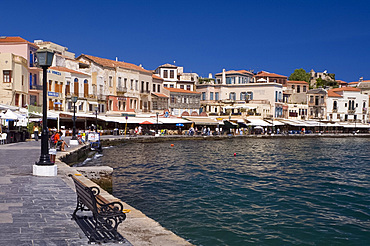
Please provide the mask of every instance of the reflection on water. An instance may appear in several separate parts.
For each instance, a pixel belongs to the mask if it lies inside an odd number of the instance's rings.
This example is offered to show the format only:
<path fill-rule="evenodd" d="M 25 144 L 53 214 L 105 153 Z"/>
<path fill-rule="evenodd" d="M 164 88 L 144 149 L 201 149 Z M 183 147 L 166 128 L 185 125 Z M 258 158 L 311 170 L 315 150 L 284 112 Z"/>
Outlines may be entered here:
<path fill-rule="evenodd" d="M 173 142 L 173 148 L 170 142 L 158 143 L 134 143 L 115 148 L 104 150 L 104 156 L 91 162 L 114 167 L 114 195 L 129 203 L 177 234 L 197 245 L 280 245 L 284 244 L 357 245 L 364 245 L 369 238 L 370 223 L 369 200 L 369 157 L 370 143 L 369 139 L 344 138 L 338 139 L 232 139 L 221 141 L 183 141 Z"/>

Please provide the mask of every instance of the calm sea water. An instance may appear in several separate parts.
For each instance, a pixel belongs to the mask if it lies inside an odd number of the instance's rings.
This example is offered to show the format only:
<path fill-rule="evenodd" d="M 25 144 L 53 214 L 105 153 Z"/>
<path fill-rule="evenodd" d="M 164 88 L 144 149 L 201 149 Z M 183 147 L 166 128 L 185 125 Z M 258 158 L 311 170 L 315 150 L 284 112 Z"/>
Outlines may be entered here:
<path fill-rule="evenodd" d="M 113 194 L 129 204 L 137 208 L 170 230 L 194 244 L 207 246 L 224 245 L 369 245 L 370 241 L 370 139 L 352 138 L 330 138 L 310 139 L 231 139 L 219 141 L 179 141 L 159 143 L 132 143 L 105 150 L 102 158 L 92 163 L 112 166 L 115 170 L 114 177 Z"/>

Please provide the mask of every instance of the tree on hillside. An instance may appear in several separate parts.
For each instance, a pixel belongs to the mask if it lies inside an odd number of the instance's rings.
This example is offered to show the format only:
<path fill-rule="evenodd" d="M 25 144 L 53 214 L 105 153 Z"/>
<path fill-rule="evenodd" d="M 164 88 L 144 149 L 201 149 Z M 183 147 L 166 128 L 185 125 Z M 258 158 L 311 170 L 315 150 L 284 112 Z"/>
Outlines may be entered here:
<path fill-rule="evenodd" d="M 310 78 L 310 74 L 306 72 L 303 68 L 299 68 L 301 69 L 295 69 L 295 71 L 290 75 L 288 79 L 291 81 L 304 81 L 309 82 Z"/>

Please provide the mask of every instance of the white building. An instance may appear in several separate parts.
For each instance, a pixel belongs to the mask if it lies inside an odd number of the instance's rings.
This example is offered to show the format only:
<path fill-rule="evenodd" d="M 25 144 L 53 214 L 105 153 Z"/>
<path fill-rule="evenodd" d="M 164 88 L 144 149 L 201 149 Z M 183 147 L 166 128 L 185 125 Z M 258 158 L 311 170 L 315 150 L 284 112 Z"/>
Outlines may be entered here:
<path fill-rule="evenodd" d="M 349 87 L 343 87 L 334 89 L 328 91 L 327 106 L 327 119 L 333 121 L 342 121 L 346 122 L 350 121 L 353 122 L 355 121 L 357 122 L 368 123 L 368 118 L 369 96 L 365 94 L 361 94 L 361 90 L 357 88 Z"/>

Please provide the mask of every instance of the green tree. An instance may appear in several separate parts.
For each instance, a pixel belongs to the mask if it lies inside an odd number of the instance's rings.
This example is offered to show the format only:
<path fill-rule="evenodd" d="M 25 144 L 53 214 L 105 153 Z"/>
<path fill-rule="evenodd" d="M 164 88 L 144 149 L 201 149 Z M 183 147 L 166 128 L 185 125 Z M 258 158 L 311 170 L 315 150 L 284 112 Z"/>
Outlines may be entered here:
<path fill-rule="evenodd" d="M 301 69 L 295 69 L 295 71 L 290 75 L 288 79 L 291 81 L 304 81 L 309 82 L 310 78 L 310 74 L 306 72 L 303 68 L 299 68 Z"/>

